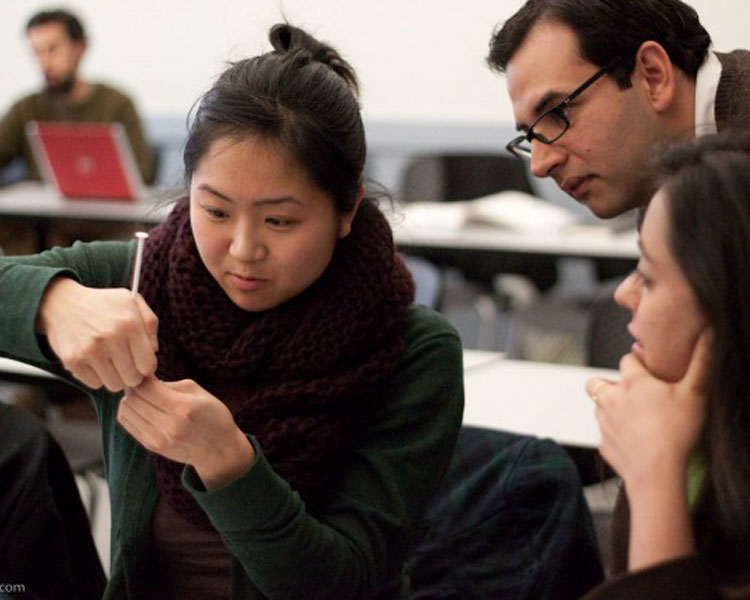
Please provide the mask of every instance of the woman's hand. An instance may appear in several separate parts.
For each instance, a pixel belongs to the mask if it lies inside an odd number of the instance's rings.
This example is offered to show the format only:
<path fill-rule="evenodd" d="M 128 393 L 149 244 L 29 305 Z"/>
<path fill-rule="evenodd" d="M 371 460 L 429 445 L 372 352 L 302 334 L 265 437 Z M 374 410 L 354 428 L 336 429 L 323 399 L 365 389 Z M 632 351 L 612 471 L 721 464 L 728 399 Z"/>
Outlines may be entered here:
<path fill-rule="evenodd" d="M 192 465 L 208 491 L 218 488 L 238 478 L 250 469 L 255 459 L 255 452 L 247 438 L 237 426 L 228 408 L 223 403 L 192 380 L 184 380 L 173 382 L 162 382 L 154 377 L 149 377 L 136 387 L 127 391 L 119 406 L 118 421 L 130 434 L 148 450 L 177 462 Z"/>
<path fill-rule="evenodd" d="M 698 339 L 685 376 L 677 383 L 668 383 L 654 377 L 634 354 L 625 355 L 620 364 L 621 380 L 616 383 L 597 378 L 587 381 L 586 390 L 596 403 L 596 415 L 601 431 L 600 453 L 623 478 L 630 489 L 641 484 L 659 483 L 663 477 L 685 472 L 691 452 L 697 444 L 702 431 L 705 417 L 705 403 L 704 388 L 710 348 L 709 334 L 706 330 Z"/>
<path fill-rule="evenodd" d="M 630 506 L 629 569 L 636 570 L 695 553 L 695 540 L 687 498 L 687 468 L 691 453 L 698 443 L 704 425 L 706 400 L 704 389 L 710 350 L 710 335 L 706 330 L 698 339 L 685 376 L 677 383 L 668 383 L 655 378 L 633 353 L 626 355 L 620 364 L 621 382 L 615 383 L 598 378 L 590 379 L 585 388 L 596 404 L 596 414 L 601 432 L 600 453 L 623 478 Z"/>
<path fill-rule="evenodd" d="M 61 277 L 51 282 L 41 302 L 36 325 L 37 332 L 46 336 L 51 348 L 66 369 L 77 379 L 90 388 L 97 389 L 103 386 L 112 391 L 119 391 L 127 387 L 138 385 L 143 379 L 156 371 L 158 343 L 157 339 L 158 319 L 140 295 L 133 297 L 127 289 L 99 289 L 86 287 L 69 278 Z"/>

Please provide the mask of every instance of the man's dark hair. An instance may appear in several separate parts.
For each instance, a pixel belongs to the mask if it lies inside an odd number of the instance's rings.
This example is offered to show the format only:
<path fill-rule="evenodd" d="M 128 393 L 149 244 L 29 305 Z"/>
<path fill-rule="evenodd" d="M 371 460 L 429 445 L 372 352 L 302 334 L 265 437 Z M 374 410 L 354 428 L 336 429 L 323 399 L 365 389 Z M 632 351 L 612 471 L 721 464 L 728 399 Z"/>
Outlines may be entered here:
<path fill-rule="evenodd" d="M 673 63 L 691 78 L 695 77 L 706 56 L 712 39 L 701 24 L 695 10 L 680 0 L 528 0 L 521 9 L 493 33 L 487 60 L 492 70 L 504 72 L 508 63 L 536 24 L 544 21 L 561 23 L 571 28 L 577 37 L 582 58 L 600 67 L 620 56 L 625 58 L 611 74 L 622 90 L 631 86 L 630 78 L 635 64 L 635 53 L 643 42 L 653 40 L 663 46 Z"/>
<path fill-rule="evenodd" d="M 85 33 L 82 25 L 79 19 L 69 11 L 62 9 L 39 11 L 29 19 L 26 25 L 27 32 L 34 27 L 50 23 L 59 23 L 64 26 L 70 39 L 77 42 L 85 42 Z"/>

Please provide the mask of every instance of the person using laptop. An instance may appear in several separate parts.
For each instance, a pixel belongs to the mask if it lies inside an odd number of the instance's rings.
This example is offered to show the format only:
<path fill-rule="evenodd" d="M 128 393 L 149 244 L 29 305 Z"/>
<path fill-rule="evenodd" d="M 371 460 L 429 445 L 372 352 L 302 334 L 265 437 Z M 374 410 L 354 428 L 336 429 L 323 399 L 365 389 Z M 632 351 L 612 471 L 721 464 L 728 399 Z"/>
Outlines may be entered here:
<path fill-rule="evenodd" d="M 108 85 L 85 80 L 80 73 L 80 65 L 87 47 L 86 35 L 79 19 L 67 10 L 51 10 L 35 13 L 26 23 L 26 36 L 44 79 L 43 89 L 18 100 L 0 120 L 0 169 L 19 157 L 27 163 L 30 179 L 40 179 L 40 171 L 25 135 L 26 124 L 31 121 L 122 123 L 143 179 L 146 184 L 153 183 L 154 165 L 140 119 L 133 102 L 126 94 Z"/>
<path fill-rule="evenodd" d="M 744 267 L 750 260 L 750 132 L 729 132 L 670 147 L 657 161 L 658 189 L 647 208 L 640 232 L 641 257 L 637 269 L 615 292 L 615 300 L 632 313 L 628 328 L 636 341 L 621 363 L 618 383 L 597 377 L 587 382 L 587 391 L 594 401 L 601 434 L 600 453 L 624 479 L 613 518 L 612 579 L 586 596 L 586 600 L 687 598 L 694 599 L 750 599 L 750 441 L 747 436 L 750 420 L 748 357 L 750 353 L 750 274 Z"/>
<path fill-rule="evenodd" d="M 122 123 L 143 183 L 148 185 L 154 182 L 154 159 L 133 101 L 123 92 L 103 83 L 87 81 L 80 75 L 80 65 L 87 48 L 86 34 L 79 18 L 65 10 L 46 10 L 34 14 L 26 23 L 26 36 L 44 79 L 44 88 L 18 100 L 0 120 L 0 171 L 18 158 L 23 165 L 27 178 L 40 180 L 41 174 L 26 134 L 26 124 L 32 121 Z M 131 228 L 115 228 L 92 222 L 82 223 L 52 223 L 48 235 L 51 244 L 66 245 L 77 239 L 88 240 L 131 235 Z M 38 250 L 32 227 L 15 221 L 11 223 L 0 223 L 0 250 L 7 254 L 27 254 Z"/>
<path fill-rule="evenodd" d="M 654 142 L 670 139 L 687 139 L 728 129 L 750 127 L 750 52 L 744 50 L 722 53 L 711 50 L 711 38 L 699 20 L 695 10 L 680 0 L 528 0 L 491 38 L 488 62 L 492 69 L 505 74 L 519 135 L 506 146 L 517 157 L 530 160 L 531 172 L 538 177 L 552 177 L 560 188 L 601 218 L 610 218 L 647 203 L 653 190 L 647 164 Z"/>

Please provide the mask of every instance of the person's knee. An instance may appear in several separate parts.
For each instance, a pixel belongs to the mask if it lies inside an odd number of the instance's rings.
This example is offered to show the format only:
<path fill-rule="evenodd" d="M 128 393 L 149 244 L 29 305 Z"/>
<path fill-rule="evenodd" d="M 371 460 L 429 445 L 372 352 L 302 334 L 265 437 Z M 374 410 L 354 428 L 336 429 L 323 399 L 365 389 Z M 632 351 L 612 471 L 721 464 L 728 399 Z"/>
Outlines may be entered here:
<path fill-rule="evenodd" d="M 0 454 L 12 453 L 16 454 L 25 452 L 28 447 L 36 445 L 38 441 L 46 436 L 46 430 L 43 422 L 35 415 L 25 409 L 12 405 L 0 403 L 0 439 L 4 440 L 3 448 L 5 451 Z"/>
<path fill-rule="evenodd" d="M 511 478 L 506 485 L 506 494 L 512 504 L 525 507 L 529 511 L 539 510 L 551 518 L 563 511 L 577 511 L 584 500 L 581 479 L 575 464 L 564 449 L 552 440 L 545 439 L 529 438 L 517 459 Z"/>
<path fill-rule="evenodd" d="M 550 485 L 553 485 L 558 492 L 562 494 L 576 494 L 580 493 L 582 486 L 581 479 L 577 468 L 573 460 L 564 448 L 555 442 L 549 439 L 538 439 L 534 442 L 536 447 L 535 451 L 539 456 L 543 456 L 545 463 L 550 465 L 549 473 Z"/>

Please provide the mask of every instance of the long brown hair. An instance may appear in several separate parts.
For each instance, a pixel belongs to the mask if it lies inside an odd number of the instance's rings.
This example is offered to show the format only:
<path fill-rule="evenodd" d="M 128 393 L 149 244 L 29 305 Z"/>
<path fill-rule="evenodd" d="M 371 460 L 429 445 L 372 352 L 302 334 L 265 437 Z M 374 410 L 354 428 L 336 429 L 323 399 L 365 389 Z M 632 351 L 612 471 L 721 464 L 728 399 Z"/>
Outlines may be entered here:
<path fill-rule="evenodd" d="M 750 573 L 750 385 L 750 132 L 705 137 L 693 143 L 674 146 L 663 154 L 657 164 L 661 177 L 661 186 L 668 198 L 670 249 L 695 294 L 714 333 L 709 379 L 707 383 L 708 405 L 703 444 L 708 466 L 703 496 L 696 515 L 699 550 L 718 568 L 728 569 L 735 574 Z"/>

